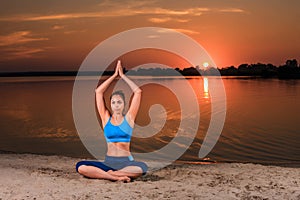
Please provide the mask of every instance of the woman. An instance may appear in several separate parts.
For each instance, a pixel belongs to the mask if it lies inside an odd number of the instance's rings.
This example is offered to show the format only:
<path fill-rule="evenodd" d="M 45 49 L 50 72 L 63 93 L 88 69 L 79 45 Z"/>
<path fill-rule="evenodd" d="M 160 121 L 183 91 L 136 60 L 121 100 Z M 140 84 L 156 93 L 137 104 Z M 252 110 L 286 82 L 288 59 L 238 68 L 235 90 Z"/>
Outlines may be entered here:
<path fill-rule="evenodd" d="M 114 181 L 119 181 L 129 182 L 132 178 L 136 178 L 146 173 L 148 168 L 146 163 L 134 161 L 130 151 L 130 141 L 135 120 L 140 105 L 141 97 L 141 89 L 124 74 L 120 61 L 118 61 L 114 74 L 100 85 L 95 91 L 96 93 L 96 101 L 97 107 L 104 129 L 104 134 L 107 144 L 107 153 L 104 162 L 94 161 L 82 161 L 77 163 L 76 168 L 77 172 L 78 172 L 86 177 L 93 178 L 106 179 Z M 112 114 L 112 116 L 105 105 L 104 98 L 104 93 L 112 82 L 118 75 L 127 83 L 134 93 L 128 112 L 124 116 L 123 114 L 125 106 L 125 98 L 122 91 L 116 91 L 111 95 L 110 99 Z"/>

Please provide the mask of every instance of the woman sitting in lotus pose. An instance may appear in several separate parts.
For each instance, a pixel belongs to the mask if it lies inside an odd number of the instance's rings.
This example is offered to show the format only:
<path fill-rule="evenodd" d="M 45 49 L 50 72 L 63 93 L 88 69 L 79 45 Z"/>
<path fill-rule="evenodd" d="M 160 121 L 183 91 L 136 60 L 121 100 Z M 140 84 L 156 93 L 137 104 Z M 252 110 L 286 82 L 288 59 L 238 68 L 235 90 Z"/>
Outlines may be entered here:
<path fill-rule="evenodd" d="M 107 152 L 104 162 L 94 161 L 81 161 L 76 164 L 76 170 L 78 172 L 86 177 L 111 180 L 116 181 L 120 180 L 128 183 L 132 178 L 136 178 L 146 173 L 148 168 L 146 164 L 142 162 L 138 162 L 134 160 L 130 152 L 130 142 L 136 116 L 139 109 L 141 98 L 141 89 L 123 73 L 123 69 L 120 61 L 118 61 L 114 74 L 95 89 L 96 95 L 97 108 L 104 128 L 104 134 L 107 144 Z M 134 94 L 128 111 L 125 115 L 123 114 L 125 106 L 125 97 L 122 91 L 116 91 L 111 95 L 110 100 L 112 113 L 106 108 L 104 100 L 104 93 L 114 79 L 119 76 L 129 85 Z"/>

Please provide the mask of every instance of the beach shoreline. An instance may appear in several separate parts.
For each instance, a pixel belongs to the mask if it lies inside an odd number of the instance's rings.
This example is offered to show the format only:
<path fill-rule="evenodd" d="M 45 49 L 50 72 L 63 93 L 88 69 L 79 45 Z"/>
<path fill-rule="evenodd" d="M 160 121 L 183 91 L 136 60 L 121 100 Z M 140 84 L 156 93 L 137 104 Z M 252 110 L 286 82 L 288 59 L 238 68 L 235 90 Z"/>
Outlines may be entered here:
<path fill-rule="evenodd" d="M 104 180 L 86 179 L 75 172 L 75 164 L 81 159 L 61 156 L 51 156 L 27 154 L 11 154 L 0 153 L 0 171 L 1 175 L 0 188 L 0 199 L 300 199 L 300 168 L 296 168 L 275 166 L 267 166 L 258 164 L 226 163 L 205 164 L 201 165 L 183 164 L 176 163 L 155 171 L 151 171 L 146 175 L 137 179 L 130 183 L 114 182 Z"/>

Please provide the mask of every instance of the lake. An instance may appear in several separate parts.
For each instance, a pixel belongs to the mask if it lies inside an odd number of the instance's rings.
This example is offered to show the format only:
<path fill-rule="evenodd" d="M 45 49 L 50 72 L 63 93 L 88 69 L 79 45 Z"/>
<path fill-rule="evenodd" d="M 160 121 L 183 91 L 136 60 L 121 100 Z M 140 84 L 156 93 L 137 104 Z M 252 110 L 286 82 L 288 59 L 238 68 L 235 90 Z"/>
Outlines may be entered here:
<path fill-rule="evenodd" d="M 228 162 L 251 162 L 265 164 L 300 166 L 300 80 L 285 80 L 244 77 L 222 77 L 226 95 L 226 117 L 223 129 L 217 142 L 212 151 L 203 159 L 207 161 Z M 85 158 L 92 158 L 92 156 L 86 149 L 79 137 L 74 123 L 72 111 L 72 94 L 75 77 L 0 77 L 0 93 L 1 105 L 0 122 L 0 151 L 5 152 L 45 154 L 51 154 Z M 198 104 L 195 109 L 199 106 L 200 119 L 196 123 L 198 128 L 190 146 L 178 160 L 185 162 L 197 162 L 204 161 L 198 157 L 199 150 L 207 132 L 211 119 L 212 109 L 210 93 L 207 86 L 214 79 L 220 79 L 220 77 L 211 77 L 207 78 L 195 77 L 184 78 L 178 77 L 132 77 L 133 81 L 142 86 L 143 93 L 141 106 L 136 121 L 136 126 L 131 145 L 132 152 L 146 153 L 158 150 L 166 145 L 175 137 L 178 130 L 182 129 L 181 125 L 182 103 L 191 109 L 190 101 L 195 100 Z M 180 95 L 184 94 L 186 83 L 194 90 L 195 96 L 185 95 L 181 100 L 168 88 L 176 88 L 181 91 Z M 143 127 L 147 127 L 152 134 L 143 136 Z M 81 81 L 87 82 L 96 77 L 83 77 Z M 106 93 L 106 101 L 113 89 L 111 86 Z M 189 127 L 183 127 L 183 132 L 190 132 Z M 120 83 L 126 92 L 130 91 L 124 84 Z M 152 108 L 158 108 L 154 113 L 149 112 Z M 99 149 L 106 148 L 99 145 Z M 127 95 L 127 108 L 129 99 Z"/>

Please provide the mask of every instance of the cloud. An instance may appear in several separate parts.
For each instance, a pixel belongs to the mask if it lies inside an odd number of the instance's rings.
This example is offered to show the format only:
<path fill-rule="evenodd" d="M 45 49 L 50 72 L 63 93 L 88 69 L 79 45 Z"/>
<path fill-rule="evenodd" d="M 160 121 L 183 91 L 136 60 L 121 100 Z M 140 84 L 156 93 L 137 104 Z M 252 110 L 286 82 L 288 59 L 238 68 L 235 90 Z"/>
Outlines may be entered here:
<path fill-rule="evenodd" d="M 246 11 L 242 9 L 236 8 L 228 8 L 226 9 L 220 9 L 217 11 L 222 12 L 237 13 L 246 13 Z"/>
<path fill-rule="evenodd" d="M 4 36 L 0 36 L 0 46 L 7 46 L 20 44 L 32 42 L 38 41 L 42 41 L 49 40 L 48 38 L 42 38 L 44 37 L 37 38 L 33 37 L 32 33 L 29 31 L 18 31 Z"/>
<path fill-rule="evenodd" d="M 28 15 L 18 16 L 6 17 L 0 19 L 0 21 L 34 21 L 57 20 L 67 19 L 86 18 L 94 18 L 111 17 L 115 17 L 143 15 L 153 15 L 176 16 L 199 16 L 203 14 L 203 12 L 206 12 L 210 9 L 206 8 L 197 8 L 178 10 L 166 9 L 158 7 L 159 8 L 139 8 L 141 9 L 126 7 L 128 8 L 122 8 L 110 10 L 99 12 L 74 13 L 57 14 L 51 15 L 38 15 L 32 16 Z"/>
<path fill-rule="evenodd" d="M 63 33 L 67 35 L 70 34 L 79 33 L 83 33 L 88 31 L 86 30 L 70 30 L 68 31 L 64 31 Z"/>
<path fill-rule="evenodd" d="M 126 1 L 126 5 L 125 7 L 129 8 L 139 8 L 143 7 L 148 6 L 148 7 L 155 6 L 155 4 L 159 1 L 155 0 L 145 0 L 147 1 L 139 0 L 128 0 Z M 105 0 L 98 4 L 98 7 L 105 8 L 111 8 L 116 9 L 114 8 L 124 7 L 123 0 L 122 1 L 122 3 L 116 0 L 113 1 L 109 0 Z"/>
<path fill-rule="evenodd" d="M 199 34 L 199 32 L 193 30 L 187 29 L 182 29 L 170 28 L 168 29 L 161 29 L 156 31 L 159 33 L 173 33 L 175 31 L 183 33 L 192 34 Z M 149 35 L 148 38 L 157 38 L 160 36 L 158 35 Z"/>
<path fill-rule="evenodd" d="M 191 21 L 187 19 L 177 19 L 176 21 L 181 23 L 185 23 Z"/>
<path fill-rule="evenodd" d="M 169 17 L 165 17 L 167 18 L 149 18 L 148 21 L 155 23 L 162 23 L 167 22 L 173 19 Z"/>
<path fill-rule="evenodd" d="M 21 46 L 23 47 L 13 47 L 15 48 L 9 47 L 4 48 L 6 49 L 1 49 L 0 51 L 2 55 L 1 60 L 11 60 L 23 58 L 28 58 L 39 57 L 41 56 L 37 54 L 45 51 L 45 49 L 41 48 L 27 47 Z"/>
<path fill-rule="evenodd" d="M 119 2 L 109 1 L 104 1 L 98 5 L 102 11 L 96 12 L 63 13 L 50 15 L 21 15 L 8 17 L 4 17 L 0 18 L 0 21 L 35 21 L 58 20 L 68 19 L 87 18 L 93 18 L 116 17 L 121 17 L 143 15 L 154 15 L 155 17 L 149 19 L 158 23 L 158 18 L 162 18 L 161 22 L 162 21 L 173 17 L 200 16 L 205 13 L 214 12 L 223 12 L 240 13 L 244 13 L 245 11 L 241 9 L 237 8 L 215 9 L 204 7 L 199 7 L 180 9 L 168 9 L 156 6 L 153 4 L 157 1 L 151 1 L 147 2 L 143 1 L 129 1 L 125 6 Z M 61 26 L 57 26 L 58 29 Z"/>
<path fill-rule="evenodd" d="M 66 28 L 64 26 L 56 25 L 55 24 L 52 28 L 52 30 L 60 30 Z"/>
<path fill-rule="evenodd" d="M 32 33 L 29 31 L 18 31 L 7 35 L 1 36 L 0 37 L 0 42 L 1 60 L 11 60 L 21 58 L 30 58 L 40 56 L 38 53 L 44 52 L 45 50 L 44 48 L 36 47 L 27 47 L 23 45 L 25 44 L 38 41 L 44 41 L 49 40 L 48 38 L 38 37 L 34 37 Z"/>
<path fill-rule="evenodd" d="M 148 21 L 155 23 L 164 23 L 170 21 L 174 21 L 182 23 L 185 23 L 189 21 L 188 19 L 177 19 L 169 17 L 165 17 L 163 18 L 149 18 Z"/>
<path fill-rule="evenodd" d="M 148 35 L 147 38 L 151 38 L 151 39 L 155 38 L 159 38 L 161 36 L 157 35 Z"/>
<path fill-rule="evenodd" d="M 199 32 L 187 29 L 173 29 L 173 30 L 184 33 L 191 34 L 199 34 Z"/>

